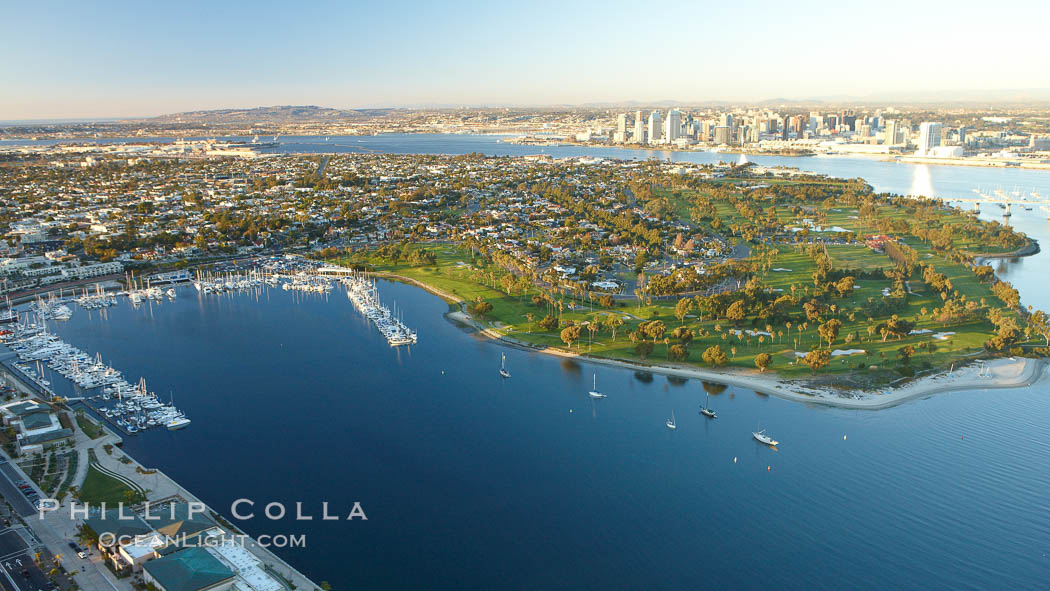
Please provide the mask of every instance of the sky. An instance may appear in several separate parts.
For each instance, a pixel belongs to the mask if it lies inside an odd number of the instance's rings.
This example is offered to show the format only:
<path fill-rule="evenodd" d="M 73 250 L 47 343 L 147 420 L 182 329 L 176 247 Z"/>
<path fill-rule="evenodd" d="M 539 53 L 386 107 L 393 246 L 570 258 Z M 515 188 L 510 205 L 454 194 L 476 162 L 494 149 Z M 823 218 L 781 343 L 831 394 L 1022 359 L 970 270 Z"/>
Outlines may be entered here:
<path fill-rule="evenodd" d="M 440 105 L 534 105 L 674 101 L 686 102 L 735 101 L 926 92 L 1050 88 L 1050 66 L 1046 64 L 1045 26 L 1050 20 L 1050 2 L 1009 0 L 994 2 L 924 0 L 842 1 L 825 0 L 704 2 L 535 1 L 531 2 L 400 0 L 377 2 L 266 2 L 262 1 L 90 2 L 0 0 L 5 24 L 0 39 L 0 119 L 139 117 L 192 110 L 294 104 L 344 108 Z"/>

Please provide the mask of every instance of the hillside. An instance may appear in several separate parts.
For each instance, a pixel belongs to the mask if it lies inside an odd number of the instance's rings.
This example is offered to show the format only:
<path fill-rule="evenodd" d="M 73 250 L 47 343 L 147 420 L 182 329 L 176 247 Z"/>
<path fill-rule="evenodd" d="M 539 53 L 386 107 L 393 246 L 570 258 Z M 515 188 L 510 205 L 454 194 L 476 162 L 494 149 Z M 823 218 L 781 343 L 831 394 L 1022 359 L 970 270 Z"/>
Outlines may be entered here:
<path fill-rule="evenodd" d="M 284 105 L 241 109 L 227 109 L 192 111 L 165 115 L 138 121 L 147 121 L 159 123 L 231 124 L 255 124 L 259 123 L 276 124 L 322 122 L 348 122 L 375 117 L 383 117 L 395 111 L 394 109 L 362 109 L 346 110 L 315 106 L 298 106 Z"/>

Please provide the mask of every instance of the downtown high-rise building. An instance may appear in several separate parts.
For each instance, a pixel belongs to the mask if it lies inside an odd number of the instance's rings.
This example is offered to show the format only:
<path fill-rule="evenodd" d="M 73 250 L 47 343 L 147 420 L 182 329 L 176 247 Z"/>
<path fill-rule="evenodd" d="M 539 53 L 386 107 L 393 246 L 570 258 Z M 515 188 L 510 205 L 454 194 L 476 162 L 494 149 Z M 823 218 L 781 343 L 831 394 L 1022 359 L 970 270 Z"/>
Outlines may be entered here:
<path fill-rule="evenodd" d="M 623 144 L 628 141 L 627 124 L 627 113 L 622 113 L 617 116 L 615 132 L 613 134 L 613 143 Z"/>
<path fill-rule="evenodd" d="M 701 123 L 699 135 L 700 133 L 699 141 L 710 141 L 712 137 L 713 130 L 715 126 L 715 122 L 711 120 L 705 120 Z"/>
<path fill-rule="evenodd" d="M 635 114 L 634 129 L 633 143 L 637 143 L 641 144 L 646 142 L 645 131 L 645 125 L 642 111 L 638 110 Z"/>
<path fill-rule="evenodd" d="M 648 143 L 653 144 L 660 143 L 662 139 L 662 118 L 659 110 L 654 110 L 649 114 L 648 133 Z"/>
<path fill-rule="evenodd" d="M 729 126 L 725 125 L 719 125 L 714 128 L 713 135 L 714 133 L 713 141 L 715 144 L 722 145 L 729 145 L 731 142 L 731 130 Z"/>
<path fill-rule="evenodd" d="M 899 122 L 895 119 L 890 119 L 885 122 L 884 129 L 884 145 L 896 145 L 900 143 L 899 135 Z"/>
<path fill-rule="evenodd" d="M 943 124 L 939 122 L 924 122 L 920 124 L 918 146 L 916 154 L 920 156 L 925 156 L 930 154 L 934 148 L 940 146 L 942 142 L 942 138 Z"/>
<path fill-rule="evenodd" d="M 854 110 L 850 109 L 841 111 L 840 124 L 845 126 L 845 130 L 851 131 L 855 131 L 857 127 L 855 127 L 857 118 Z"/>
<path fill-rule="evenodd" d="M 665 123 L 664 137 L 664 141 L 668 143 L 676 141 L 681 135 L 682 122 L 681 113 L 678 109 L 671 109 L 668 113 L 667 119 Z"/>

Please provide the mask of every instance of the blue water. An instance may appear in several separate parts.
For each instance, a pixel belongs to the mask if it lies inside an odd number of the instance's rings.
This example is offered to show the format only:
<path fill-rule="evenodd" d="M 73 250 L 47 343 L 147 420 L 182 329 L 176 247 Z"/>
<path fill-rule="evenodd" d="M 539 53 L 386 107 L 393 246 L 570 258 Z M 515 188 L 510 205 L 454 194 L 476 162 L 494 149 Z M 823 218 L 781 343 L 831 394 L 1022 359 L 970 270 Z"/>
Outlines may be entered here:
<path fill-rule="evenodd" d="M 469 334 L 443 319 L 447 304 L 415 287 L 381 282 L 383 300 L 396 302 L 421 338 L 412 348 L 392 349 L 338 290 L 326 297 L 271 289 L 250 295 L 203 295 L 181 287 L 178 300 L 133 308 L 126 302 L 103 312 L 79 310 L 56 329 L 67 341 L 102 356 L 134 381 L 141 373 L 160 394 L 170 392 L 194 422 L 182 432 L 154 431 L 127 439 L 125 449 L 145 464 L 159 467 L 228 517 L 231 502 L 245 496 L 259 503 L 303 501 L 312 522 L 250 520 L 238 523 L 250 534 L 306 533 L 308 548 L 277 552 L 316 580 L 328 580 L 338 589 L 655 589 L 711 587 L 776 588 L 1040 588 L 1050 575 L 1050 453 L 1050 419 L 1045 388 L 945 394 L 878 412 L 811 407 L 732 387 L 711 399 L 721 418 L 711 422 L 696 414 L 704 393 L 698 381 L 677 385 L 658 375 L 647 383 L 630 371 L 600 367 L 502 347 Z M 319 521 L 322 500 L 344 516 L 360 500 L 369 521 Z M 749 437 L 758 422 L 782 442 L 778 452 L 759 445 Z M 608 399 L 588 399 L 593 371 Z M 502 350 L 514 378 L 504 381 L 496 375 Z M 680 428 L 672 433 L 663 424 L 673 410 Z"/>

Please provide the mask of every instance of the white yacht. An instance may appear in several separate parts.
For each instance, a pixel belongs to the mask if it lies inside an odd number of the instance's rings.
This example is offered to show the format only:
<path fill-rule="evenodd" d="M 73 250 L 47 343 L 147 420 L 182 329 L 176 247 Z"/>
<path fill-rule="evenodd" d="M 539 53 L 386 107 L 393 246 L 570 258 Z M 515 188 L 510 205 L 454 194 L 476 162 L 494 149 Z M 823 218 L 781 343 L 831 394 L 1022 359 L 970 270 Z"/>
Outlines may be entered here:
<path fill-rule="evenodd" d="M 170 421 L 166 423 L 166 427 L 170 430 L 175 430 L 183 428 L 190 424 L 190 419 L 183 417 L 177 416 L 173 416 Z"/>
<path fill-rule="evenodd" d="M 669 429 L 674 430 L 677 428 L 674 413 L 672 410 L 672 414 L 671 418 L 666 421 L 666 425 Z"/>
<path fill-rule="evenodd" d="M 505 366 L 505 354 L 501 353 L 501 367 L 499 371 L 500 375 L 504 378 L 510 378 L 511 375 Z"/>
<path fill-rule="evenodd" d="M 780 443 L 771 437 L 767 435 L 763 429 L 761 429 L 753 433 L 753 437 L 759 442 L 769 446 L 774 447 Z"/>

